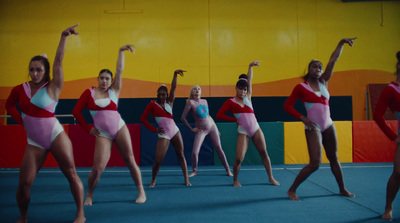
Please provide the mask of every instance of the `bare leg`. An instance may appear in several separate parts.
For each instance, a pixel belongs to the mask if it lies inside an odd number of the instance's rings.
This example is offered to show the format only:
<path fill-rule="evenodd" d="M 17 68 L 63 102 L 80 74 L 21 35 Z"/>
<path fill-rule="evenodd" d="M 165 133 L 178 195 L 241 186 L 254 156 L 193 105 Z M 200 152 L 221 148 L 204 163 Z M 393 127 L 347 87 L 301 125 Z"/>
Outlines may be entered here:
<path fill-rule="evenodd" d="M 301 200 L 297 197 L 296 191 L 299 185 L 303 182 L 314 172 L 319 168 L 321 161 L 322 141 L 322 137 L 320 131 L 316 130 L 305 130 L 306 139 L 307 143 L 310 160 L 310 163 L 304 167 L 303 168 L 298 175 L 292 185 L 289 189 L 287 193 L 290 199 L 293 200 L 297 201 Z"/>
<path fill-rule="evenodd" d="M 221 161 L 223 165 L 226 170 L 228 176 L 233 176 L 233 175 L 230 170 L 229 165 L 224 152 L 222 148 L 218 130 L 215 124 L 214 125 L 209 134 L 209 136 L 213 144 L 214 148 L 218 155 L 218 156 Z"/>
<path fill-rule="evenodd" d="M 186 160 L 184 154 L 184 149 L 182 137 L 180 132 L 178 132 L 171 140 L 172 145 L 173 145 L 177 156 L 180 163 L 185 180 L 186 187 L 187 186 L 191 186 L 191 183 L 189 182 L 188 175 Z"/>
<path fill-rule="evenodd" d="M 39 148 L 31 145 L 27 145 L 25 151 L 23 159 L 21 163 L 19 177 L 19 183 L 16 195 L 16 198 L 18 205 L 20 213 L 20 217 L 17 223 L 27 222 L 27 215 L 28 207 L 30 200 L 30 189 L 38 172 L 46 158 L 48 151 Z"/>
<path fill-rule="evenodd" d="M 86 221 L 84 214 L 83 204 L 84 192 L 83 186 L 81 181 L 79 177 L 76 172 L 74 161 L 72 145 L 70 140 L 65 132 L 61 132 L 55 139 L 52 143 L 50 150 L 57 162 L 61 170 L 66 177 L 69 182 L 71 191 L 77 207 L 77 215 L 74 223 L 82 223 Z"/>
<path fill-rule="evenodd" d="M 104 137 L 96 137 L 94 155 L 93 167 L 88 177 L 88 190 L 84 204 L 85 205 L 90 207 L 93 203 L 93 197 L 95 188 L 100 179 L 100 177 L 106 166 L 111 156 L 112 140 Z"/>
<path fill-rule="evenodd" d="M 269 177 L 269 182 L 273 184 L 274 185 L 280 185 L 279 182 L 274 179 L 272 172 L 271 162 L 266 149 L 266 144 L 265 140 L 264 135 L 261 129 L 258 129 L 252 139 L 255 146 L 259 153 L 262 160 L 264 166 L 266 170 Z"/>
<path fill-rule="evenodd" d="M 140 170 L 135 161 L 133 153 L 131 140 L 129 132 L 127 127 L 123 126 L 121 130 L 119 132 L 116 138 L 115 142 L 118 149 L 125 163 L 129 169 L 130 171 L 131 176 L 134 181 L 138 191 L 138 197 L 135 202 L 136 203 L 143 203 L 146 201 L 146 197 L 142 182 L 142 179 Z"/>
<path fill-rule="evenodd" d="M 155 159 L 152 170 L 152 181 L 150 185 L 148 186 L 153 187 L 155 187 L 156 183 L 156 178 L 160 168 L 162 162 L 168 149 L 168 148 L 170 141 L 170 140 L 163 138 L 159 138 L 157 142 L 156 148 Z"/>
<path fill-rule="evenodd" d="M 337 155 L 337 139 L 336 134 L 335 127 L 333 124 L 332 126 L 325 130 L 322 134 L 323 139 L 322 142 L 328 159 L 330 163 L 332 173 L 333 173 L 338 184 L 340 190 L 340 194 L 343 196 L 350 197 L 355 197 L 355 195 L 350 193 L 345 187 L 343 178 L 342 169 L 339 161 Z"/>
<path fill-rule="evenodd" d="M 233 186 L 236 187 L 241 187 L 241 185 L 238 180 L 238 175 L 241 167 L 241 163 L 243 160 L 247 151 L 249 142 L 249 138 L 247 135 L 238 133 L 237 144 L 236 152 L 236 156 L 235 161 L 233 167 L 233 175 L 234 173 L 233 180 Z"/>
<path fill-rule="evenodd" d="M 204 132 L 199 132 L 195 134 L 193 145 L 192 154 L 192 166 L 193 172 L 188 176 L 191 177 L 196 176 L 197 174 L 198 157 L 199 155 L 200 149 L 206 135 Z"/>
<path fill-rule="evenodd" d="M 394 167 L 393 172 L 389 179 L 387 184 L 386 201 L 385 212 L 382 216 L 382 219 L 391 220 L 392 220 L 392 218 L 393 202 L 399 190 L 400 186 L 400 144 L 397 144 L 397 146 L 394 159 Z"/>

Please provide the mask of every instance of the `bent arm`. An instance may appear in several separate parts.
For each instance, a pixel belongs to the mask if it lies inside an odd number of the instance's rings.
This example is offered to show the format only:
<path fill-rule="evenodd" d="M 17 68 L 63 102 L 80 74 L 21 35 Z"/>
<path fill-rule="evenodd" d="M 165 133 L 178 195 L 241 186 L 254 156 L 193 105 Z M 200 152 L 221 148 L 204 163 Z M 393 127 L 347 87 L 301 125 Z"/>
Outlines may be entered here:
<path fill-rule="evenodd" d="M 147 120 L 147 119 L 152 112 L 152 107 L 150 102 L 147 106 L 140 119 L 140 122 L 146 126 L 149 130 L 153 132 L 157 132 L 157 128 L 156 128 L 150 124 Z"/>
<path fill-rule="evenodd" d="M 299 86 L 296 86 L 289 97 L 287 99 L 284 105 L 284 110 L 292 116 L 297 119 L 300 119 L 302 115 L 302 114 L 298 112 L 298 111 L 293 108 L 295 107 L 293 107 L 299 97 L 300 97 Z"/>
<path fill-rule="evenodd" d="M 188 114 L 191 109 L 191 105 L 190 100 L 187 102 L 181 117 L 181 121 L 184 123 L 187 128 L 193 132 L 194 130 L 190 125 L 187 120 L 186 118 Z"/>
<path fill-rule="evenodd" d="M 16 108 L 16 105 L 19 101 L 19 97 L 18 86 L 13 88 L 9 96 L 6 101 L 5 107 L 7 112 L 18 124 L 23 125 L 23 120 L 21 115 Z"/>
<path fill-rule="evenodd" d="M 87 122 L 85 120 L 82 114 L 82 111 L 85 107 L 87 105 L 88 101 L 91 96 L 90 90 L 85 90 L 83 94 L 80 97 L 75 105 L 75 106 L 72 112 L 73 115 L 80 125 L 85 131 L 90 132 L 91 128 Z"/>
<path fill-rule="evenodd" d="M 397 137 L 397 135 L 387 123 L 384 117 L 384 115 L 393 95 L 388 87 L 386 87 L 382 92 L 377 103 L 374 115 L 373 117 L 375 121 L 380 128 L 390 140 L 394 141 Z"/>
<path fill-rule="evenodd" d="M 237 122 L 237 119 L 233 117 L 228 116 L 225 114 L 229 109 L 229 100 L 227 100 L 220 109 L 217 114 L 216 118 L 222 120 L 228 121 Z"/>

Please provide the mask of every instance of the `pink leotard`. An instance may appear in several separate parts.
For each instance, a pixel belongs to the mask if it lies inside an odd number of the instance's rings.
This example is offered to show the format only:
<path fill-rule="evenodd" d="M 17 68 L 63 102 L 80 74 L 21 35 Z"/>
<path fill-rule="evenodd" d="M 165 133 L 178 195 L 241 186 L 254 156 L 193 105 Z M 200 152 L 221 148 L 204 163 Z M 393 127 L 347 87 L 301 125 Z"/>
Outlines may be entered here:
<path fill-rule="evenodd" d="M 197 172 L 198 158 L 199 152 L 202 144 L 206 136 L 209 135 L 210 138 L 216 151 L 226 170 L 229 170 L 229 165 L 226 158 L 225 154 L 222 149 L 219 133 L 218 129 L 214 121 L 209 114 L 208 102 L 204 99 L 190 99 L 187 103 L 183 112 L 181 120 L 192 132 L 194 130 L 189 124 L 186 118 L 190 110 L 195 119 L 195 123 L 196 127 L 202 130 L 196 133 L 193 144 L 192 157 L 192 167 L 194 172 Z"/>
<path fill-rule="evenodd" d="M 323 132 L 331 126 L 333 122 L 330 116 L 329 99 L 330 95 L 325 85 L 319 82 L 320 90 L 320 95 L 313 91 L 313 90 L 309 85 L 307 81 L 304 82 L 299 84 L 294 88 L 292 93 L 286 101 L 284 105 L 284 110 L 297 119 L 301 119 L 300 118 L 302 114 L 296 111 L 293 106 L 298 98 L 300 98 L 304 104 L 307 111 L 307 117 L 313 122 L 317 124 L 317 129 Z"/>
<path fill-rule="evenodd" d="M 47 93 L 47 83 L 40 87 L 35 94 L 31 98 L 31 89 L 29 83 L 27 82 L 17 86 L 12 89 L 11 93 L 6 102 L 6 107 L 7 111 L 19 124 L 23 125 L 27 134 L 28 138 L 27 137 L 28 144 L 33 145 L 46 150 L 50 149 L 52 141 L 63 131 L 63 128 L 54 116 L 55 109 L 57 104 Z M 18 102 L 21 115 L 18 111 L 15 106 Z"/>
<path fill-rule="evenodd" d="M 118 99 L 115 93 L 112 89 L 108 89 L 109 100 L 104 104 L 97 103 L 99 99 L 95 100 L 95 87 L 85 90 L 79 99 L 74 108 L 72 113 L 80 125 L 88 132 L 92 129 L 84 119 L 82 113 L 81 113 L 85 106 L 87 106 L 93 119 L 94 125 L 96 128 L 100 130 L 100 136 L 107 137 L 105 138 L 115 139 L 119 131 L 125 124 L 117 110 Z"/>
<path fill-rule="evenodd" d="M 396 139 L 400 130 L 400 86 L 397 82 L 392 82 L 384 88 L 378 100 L 374 115 L 374 120 L 386 135 L 392 140 Z M 390 128 L 390 126 L 385 122 L 384 115 L 386 110 L 388 106 L 396 116 L 399 121 L 397 133 Z"/>
<path fill-rule="evenodd" d="M 246 96 L 244 99 L 244 105 L 243 107 L 233 98 L 228 99 L 223 105 L 220 109 L 217 114 L 217 119 L 236 122 L 239 121 L 238 130 L 239 133 L 245 134 L 250 137 L 253 137 L 259 128 L 254 112 L 253 107 L 249 99 Z M 225 115 L 226 111 L 230 111 L 235 117 L 235 118 Z"/>
<path fill-rule="evenodd" d="M 176 134 L 179 130 L 175 123 L 173 119 L 171 104 L 165 103 L 163 107 L 154 100 L 152 100 L 147 106 L 140 119 L 140 120 L 147 128 L 153 132 L 157 132 L 157 128 L 156 128 L 150 124 L 147 120 L 148 116 L 151 114 L 154 116 L 155 120 L 159 127 L 163 129 L 164 133 L 165 134 L 161 134 L 157 135 L 161 138 L 163 138 L 172 139 Z"/>

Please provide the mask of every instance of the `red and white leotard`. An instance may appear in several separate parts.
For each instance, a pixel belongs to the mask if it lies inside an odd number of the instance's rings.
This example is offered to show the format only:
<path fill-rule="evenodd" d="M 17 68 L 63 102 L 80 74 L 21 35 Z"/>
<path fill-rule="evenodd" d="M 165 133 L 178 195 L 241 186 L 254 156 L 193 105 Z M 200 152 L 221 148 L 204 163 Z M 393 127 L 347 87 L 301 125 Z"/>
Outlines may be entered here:
<path fill-rule="evenodd" d="M 399 134 L 394 131 L 390 127 L 385 121 L 384 115 L 388 106 L 396 116 L 399 121 L 398 133 L 400 129 L 400 86 L 397 82 L 392 82 L 384 88 L 381 94 L 377 103 L 374 115 L 374 120 L 382 130 L 391 140 L 395 140 Z"/>
<path fill-rule="evenodd" d="M 85 90 L 79 99 L 74 108 L 72 113 L 80 125 L 88 132 L 92 129 L 84 119 L 82 113 L 81 113 L 85 106 L 87 106 L 93 119 L 94 125 L 96 128 L 100 130 L 100 136 L 107 137 L 105 138 L 115 139 L 119 131 L 125 124 L 117 110 L 118 99 L 115 93 L 112 89 L 108 89 L 109 98 L 101 99 L 95 99 L 95 87 Z"/>
<path fill-rule="evenodd" d="M 319 82 L 320 92 L 315 92 L 310 86 L 307 81 L 305 81 L 297 85 L 294 89 L 291 95 L 289 96 L 284 105 L 284 110 L 297 119 L 301 119 L 300 118 L 302 114 L 296 111 L 293 106 L 299 97 L 304 104 L 307 111 L 307 117 L 313 122 L 317 124 L 317 129 L 323 132 L 331 126 L 333 122 L 330 116 L 329 99 L 330 95 L 325 85 Z"/>
<path fill-rule="evenodd" d="M 259 128 L 257 120 L 254 113 L 253 107 L 250 101 L 247 97 L 244 97 L 244 105 L 243 107 L 233 98 L 228 99 L 223 105 L 220 109 L 217 114 L 217 118 L 222 120 L 235 122 L 239 121 L 238 132 L 250 136 L 248 137 L 253 137 Z M 225 115 L 226 111 L 230 111 L 235 117 L 235 118 Z"/>
<path fill-rule="evenodd" d="M 147 106 L 141 117 L 140 121 L 150 130 L 153 132 L 157 132 L 157 128 L 156 128 L 150 124 L 147 120 L 148 116 L 151 114 L 154 116 L 155 120 L 159 127 L 163 129 L 164 133 L 165 134 L 159 134 L 159 137 L 162 138 L 172 139 L 179 130 L 175 123 L 173 119 L 172 110 L 170 104 L 166 103 L 164 103 L 164 107 L 163 107 L 154 100 L 152 100 Z"/>
<path fill-rule="evenodd" d="M 47 83 L 40 87 L 35 94 L 31 98 L 31 89 L 28 81 L 13 88 L 6 102 L 6 109 L 9 115 L 25 128 L 28 138 L 28 144 L 36 146 L 43 149 L 50 149 L 52 141 L 63 131 L 63 128 L 55 117 L 54 114 L 57 103 L 47 93 Z M 18 102 L 21 115 L 18 111 L 15 106 Z"/>

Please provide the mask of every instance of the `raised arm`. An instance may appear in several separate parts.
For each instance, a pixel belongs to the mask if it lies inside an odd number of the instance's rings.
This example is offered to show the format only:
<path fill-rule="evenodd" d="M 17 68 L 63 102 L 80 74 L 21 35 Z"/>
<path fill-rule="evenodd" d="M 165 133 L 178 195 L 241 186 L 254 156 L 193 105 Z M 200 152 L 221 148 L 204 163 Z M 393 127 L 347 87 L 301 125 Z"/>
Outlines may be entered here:
<path fill-rule="evenodd" d="M 122 84 L 122 73 L 124 69 L 125 59 L 124 51 L 126 51 L 126 50 L 131 52 L 134 53 L 134 48 L 133 50 L 134 45 L 133 45 L 127 44 L 129 45 L 122 46 L 119 50 L 117 64 L 114 81 L 113 82 L 111 86 L 111 87 L 115 92 L 117 95 L 118 97 Z"/>
<path fill-rule="evenodd" d="M 250 62 L 247 75 L 247 79 L 249 86 L 248 90 L 247 91 L 247 96 L 250 100 L 251 99 L 252 91 L 252 87 L 253 71 L 253 67 L 255 66 L 259 66 L 259 63 L 262 61 L 255 61 L 251 63 Z"/>
<path fill-rule="evenodd" d="M 49 90 L 48 92 L 51 98 L 53 98 L 57 102 L 62 89 L 64 80 L 62 63 L 64 56 L 66 44 L 66 40 L 68 36 L 72 35 L 76 35 L 80 34 L 74 29 L 80 24 L 75 25 L 68 28 L 62 32 L 61 37 L 56 53 L 53 66 L 53 78 L 50 82 L 49 86 Z"/>
<path fill-rule="evenodd" d="M 352 47 L 354 43 L 353 41 L 359 37 L 354 37 L 356 38 L 345 38 L 341 40 L 340 41 L 332 54 L 328 63 L 326 67 L 325 71 L 321 76 L 320 80 L 324 82 L 324 83 L 328 82 L 332 75 L 334 67 L 336 62 L 340 56 L 343 49 L 344 44 L 347 44 Z"/>
<path fill-rule="evenodd" d="M 175 92 L 177 84 L 177 76 L 178 74 L 182 76 L 183 78 L 184 74 L 183 72 L 187 72 L 185 70 L 177 69 L 179 70 L 175 70 L 174 73 L 173 79 L 171 85 L 170 93 L 169 94 L 169 98 L 167 100 L 168 103 L 172 106 L 173 103 L 175 98 Z"/>

